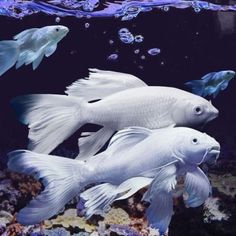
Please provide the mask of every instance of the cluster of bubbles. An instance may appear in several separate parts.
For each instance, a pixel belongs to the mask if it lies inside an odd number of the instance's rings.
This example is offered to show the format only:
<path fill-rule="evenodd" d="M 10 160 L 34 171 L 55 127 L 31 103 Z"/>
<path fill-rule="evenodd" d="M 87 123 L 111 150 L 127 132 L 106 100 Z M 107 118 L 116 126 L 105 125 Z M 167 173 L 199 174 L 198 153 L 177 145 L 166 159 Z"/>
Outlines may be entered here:
<path fill-rule="evenodd" d="M 144 38 L 142 35 L 138 35 L 134 36 L 127 28 L 121 28 L 118 33 L 119 37 L 119 38 L 122 42 L 126 44 L 130 44 L 134 42 L 140 43 L 143 42 Z"/>
<path fill-rule="evenodd" d="M 151 48 L 147 50 L 147 54 L 151 56 L 156 56 L 160 54 L 161 53 L 161 49 L 159 48 Z M 108 62 L 109 61 L 116 61 L 119 57 L 118 53 L 113 53 L 111 54 L 107 57 Z M 136 49 L 135 48 L 134 52 L 137 56 L 140 52 L 140 49 Z M 145 60 L 146 58 L 146 56 L 145 55 L 141 55 L 141 60 Z"/>

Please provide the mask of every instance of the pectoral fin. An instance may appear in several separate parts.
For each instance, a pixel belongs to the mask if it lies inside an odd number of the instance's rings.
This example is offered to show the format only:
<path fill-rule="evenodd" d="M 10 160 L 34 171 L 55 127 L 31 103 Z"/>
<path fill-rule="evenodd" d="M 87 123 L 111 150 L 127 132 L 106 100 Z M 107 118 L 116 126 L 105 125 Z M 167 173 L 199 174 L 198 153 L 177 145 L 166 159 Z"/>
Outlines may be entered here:
<path fill-rule="evenodd" d="M 200 168 L 197 167 L 192 170 L 188 172 L 187 172 L 184 185 L 185 185 L 185 191 L 187 192 L 188 196 L 188 197 L 185 201 L 185 205 L 191 207 L 197 207 L 204 203 L 211 193 L 211 186 L 209 181 L 207 177 Z"/>
<path fill-rule="evenodd" d="M 57 44 L 53 44 L 53 45 L 46 48 L 45 51 L 45 56 L 48 57 L 52 55 L 56 50 L 57 48 Z"/>
<path fill-rule="evenodd" d="M 176 187 L 176 174 L 177 169 L 175 165 L 173 164 L 168 166 L 161 169 L 156 176 L 148 190 L 144 195 L 143 198 L 144 201 L 150 202 L 150 206 L 148 208 L 146 212 L 146 216 L 148 220 L 150 226 L 158 229 L 161 235 L 165 233 L 170 223 L 173 212 L 172 190 Z"/>
<path fill-rule="evenodd" d="M 119 152 L 119 156 L 120 155 L 139 142 L 143 140 L 153 133 L 151 132 L 154 132 L 150 130 L 145 128 L 139 127 L 131 127 L 126 129 L 125 129 L 118 132 L 113 136 L 109 143 L 108 147 L 105 152 L 108 156 L 111 156 Z M 114 132 L 114 130 L 108 129 L 105 126 L 98 131 L 94 133 L 82 133 L 83 136 L 83 134 L 87 134 L 87 136 L 81 137 L 78 142 L 80 153 L 77 159 L 84 160 L 91 157 L 93 158 L 97 158 L 97 156 L 92 157 L 106 142 L 111 136 Z"/>
<path fill-rule="evenodd" d="M 129 127 L 129 128 L 121 130 L 114 135 L 111 140 L 108 147 L 109 152 L 110 152 L 113 154 L 119 150 L 123 151 L 128 149 L 129 148 L 142 141 L 148 137 L 153 133 L 153 131 L 146 128 L 140 127 Z"/>
<path fill-rule="evenodd" d="M 32 68 L 33 66 L 33 70 L 37 69 L 37 68 L 40 64 L 44 56 L 43 52 L 34 62 L 33 60 Z"/>

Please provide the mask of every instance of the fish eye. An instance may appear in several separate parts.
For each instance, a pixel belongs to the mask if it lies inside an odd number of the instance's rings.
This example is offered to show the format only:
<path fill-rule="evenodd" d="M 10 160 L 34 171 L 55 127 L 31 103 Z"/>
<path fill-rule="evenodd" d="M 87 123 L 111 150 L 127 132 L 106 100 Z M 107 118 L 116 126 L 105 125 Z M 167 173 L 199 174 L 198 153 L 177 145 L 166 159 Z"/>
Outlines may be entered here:
<path fill-rule="evenodd" d="M 197 138 L 193 138 L 192 141 L 193 144 L 198 144 L 198 139 Z"/>
<path fill-rule="evenodd" d="M 59 28 L 54 29 L 58 32 L 59 30 Z"/>
<path fill-rule="evenodd" d="M 198 115 L 200 115 L 202 112 L 202 108 L 200 106 L 196 106 L 195 108 L 194 106 L 194 112 Z"/>

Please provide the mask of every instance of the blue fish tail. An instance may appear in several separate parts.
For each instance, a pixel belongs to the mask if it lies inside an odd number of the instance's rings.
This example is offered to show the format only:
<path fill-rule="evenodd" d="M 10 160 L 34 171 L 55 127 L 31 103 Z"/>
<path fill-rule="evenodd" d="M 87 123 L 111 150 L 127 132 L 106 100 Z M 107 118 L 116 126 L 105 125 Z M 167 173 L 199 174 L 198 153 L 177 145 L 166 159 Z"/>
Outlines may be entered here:
<path fill-rule="evenodd" d="M 0 41 L 0 76 L 2 75 L 12 67 L 14 66 L 18 59 L 19 53 L 19 46 L 17 42 L 12 40 L 6 40 L 4 41 Z"/>
<path fill-rule="evenodd" d="M 204 95 L 205 83 L 203 80 L 191 80 L 193 81 L 186 82 L 185 85 L 191 89 L 192 93 L 196 94 L 197 95 L 202 96 Z"/>
<path fill-rule="evenodd" d="M 42 180 L 45 189 L 24 208 L 16 216 L 18 223 L 25 225 L 32 225 L 37 224 L 44 220 L 48 219 L 59 212 L 64 206 L 67 203 L 78 194 L 81 189 L 83 184 L 80 180 L 81 176 L 84 171 L 84 162 L 80 161 L 76 162 L 70 159 L 56 156 L 52 156 L 43 154 L 39 154 L 24 150 L 16 150 L 8 154 L 9 158 L 8 164 L 8 168 L 13 171 L 34 176 L 35 179 Z"/>

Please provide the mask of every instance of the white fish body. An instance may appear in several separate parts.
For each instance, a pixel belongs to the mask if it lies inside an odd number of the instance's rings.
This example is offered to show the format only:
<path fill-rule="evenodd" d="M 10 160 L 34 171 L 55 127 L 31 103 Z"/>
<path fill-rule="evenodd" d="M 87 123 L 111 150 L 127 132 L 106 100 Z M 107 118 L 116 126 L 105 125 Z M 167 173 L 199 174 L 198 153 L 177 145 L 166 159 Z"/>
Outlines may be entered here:
<path fill-rule="evenodd" d="M 65 37 L 69 31 L 67 27 L 59 25 L 55 26 L 47 26 L 40 28 L 34 28 L 26 30 L 20 33 L 13 37 L 14 40 L 10 40 L 0 41 L 0 76 L 16 64 L 16 69 L 17 69 L 24 64 L 27 65 L 33 63 L 32 65 L 34 70 L 38 67 L 42 60 L 44 56 L 48 57 L 54 53 L 57 47 L 57 43 Z"/>
<path fill-rule="evenodd" d="M 170 222 L 173 211 L 172 192 L 176 185 L 178 175 L 185 176 L 185 191 L 188 191 L 189 197 L 185 202 L 189 207 L 195 207 L 203 204 L 211 192 L 210 184 L 207 178 L 204 174 L 197 166 L 213 157 L 217 160 L 220 150 L 219 143 L 208 135 L 189 128 L 167 128 L 153 131 L 140 127 L 132 127 L 117 133 L 112 139 L 107 150 L 90 159 L 86 162 L 59 157 L 19 150 L 9 154 L 10 157 L 8 166 L 11 170 L 32 175 L 37 179 L 42 179 L 45 189 L 41 194 L 31 201 L 29 205 L 20 211 L 17 216 L 18 223 L 27 224 L 34 224 L 49 218 L 55 214 L 69 201 L 75 196 L 79 194 L 85 201 L 84 209 L 87 219 L 94 214 L 103 214 L 112 202 L 124 199 L 129 197 L 142 188 L 151 185 L 143 197 L 144 200 L 150 202 L 150 205 L 146 212 L 146 216 L 151 226 L 159 229 L 161 233 L 165 232 Z M 86 190 L 80 194 L 81 190 L 86 186 L 94 183 L 99 184 Z"/>
<path fill-rule="evenodd" d="M 209 102 L 203 98 L 185 91 L 176 88 L 153 86 L 148 86 L 138 83 L 134 83 L 135 88 L 132 88 L 124 86 L 120 92 L 121 86 L 116 93 L 106 96 L 102 99 L 93 103 L 87 103 L 88 98 L 60 95 L 28 95 L 15 98 L 12 103 L 19 116 L 20 120 L 25 124 L 29 126 L 29 149 L 36 152 L 43 153 L 49 153 L 62 142 L 71 136 L 77 130 L 82 126 L 87 123 L 97 124 L 103 126 L 98 132 L 82 134 L 82 138 L 79 139 L 79 143 L 80 153 L 79 158 L 86 158 L 91 156 L 98 152 L 110 138 L 114 132 L 132 126 L 139 126 L 154 129 L 172 126 L 184 126 L 191 127 L 203 125 L 218 116 L 218 110 Z M 99 84 L 99 93 L 92 98 L 98 98 L 102 90 Z"/>

